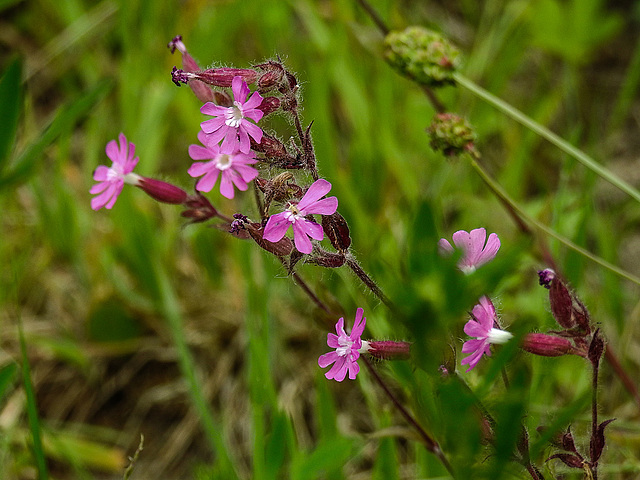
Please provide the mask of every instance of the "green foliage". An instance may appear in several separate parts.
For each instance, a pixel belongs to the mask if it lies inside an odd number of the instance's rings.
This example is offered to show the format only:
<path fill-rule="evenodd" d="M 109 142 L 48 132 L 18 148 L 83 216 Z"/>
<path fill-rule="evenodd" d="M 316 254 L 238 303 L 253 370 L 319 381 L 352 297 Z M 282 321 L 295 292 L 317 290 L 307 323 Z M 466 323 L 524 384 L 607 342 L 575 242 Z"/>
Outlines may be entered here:
<path fill-rule="evenodd" d="M 203 119 L 190 89 L 174 87 L 168 73 L 181 60 L 164 47 L 179 32 L 200 65 L 247 67 L 279 54 L 300 82 L 304 123 L 310 123 L 321 175 L 331 181 L 353 239 L 353 253 L 399 309 L 390 313 L 348 273 L 299 264 L 297 270 L 321 299 L 351 322 L 356 306 L 365 308 L 368 336 L 413 341 L 413 360 L 373 366 L 425 429 L 437 439 L 459 478 L 526 478 L 523 469 L 510 461 L 523 425 L 529 430 L 532 460 L 541 466 L 550 454 L 548 439 L 572 425 L 582 447 L 588 445 L 589 392 L 584 359 L 535 359 L 518 351 L 516 341 L 495 350 L 492 357 L 467 374 L 460 366 L 464 321 L 480 295 L 496 297 L 503 320 L 516 335 L 556 328 L 535 274 L 548 250 L 592 312 L 625 365 L 634 371 L 638 288 L 545 233 L 524 234 L 464 157 L 453 162 L 431 151 L 425 131 L 435 112 L 420 88 L 395 73 L 382 59 L 382 37 L 354 1 L 128 2 L 45 1 L 15 6 L 11 0 L 0 3 L 16 37 L 9 49 L 26 57 L 0 57 L 0 206 L 1 210 L 0 265 L 2 311 L 23 311 L 25 337 L 18 340 L 6 315 L 0 320 L 2 349 L 21 363 L 27 415 L 0 431 L 2 458 L 12 464 L 7 479 L 20 478 L 29 467 L 45 479 L 49 461 L 63 479 L 104 470 L 121 477 L 122 449 L 133 455 L 143 430 L 146 440 L 131 479 L 159 476 L 210 478 L 296 479 L 445 477 L 446 469 L 418 440 L 363 366 L 357 382 L 328 383 L 317 367 L 317 356 L 325 352 L 326 326 L 338 320 L 319 311 L 277 261 L 248 242 L 240 242 L 221 229 L 183 225 L 178 209 L 156 204 L 139 190 L 126 187 L 112 211 L 90 211 L 91 171 L 107 161 L 103 147 L 122 130 L 136 145 L 140 173 L 191 188 L 188 151 Z M 640 48 L 604 63 L 603 47 L 628 41 L 638 22 L 597 0 L 453 2 L 440 9 L 435 3 L 379 1 L 371 2 L 394 29 L 413 23 L 430 26 L 455 39 L 466 57 L 465 75 L 508 103 L 498 104 L 482 92 L 449 87 L 439 93 L 442 103 L 475 126 L 482 165 L 530 217 L 607 262 L 640 275 L 632 259 L 637 234 L 638 202 L 613 191 L 584 166 L 611 180 L 613 169 L 632 196 L 634 165 L 611 164 L 634 150 L 627 124 L 637 107 Z M 457 231 L 481 226 L 499 234 L 503 244 L 497 259 L 468 277 L 459 274 L 456 256 L 440 257 L 436 241 Z M 639 427 L 630 414 L 623 431 L 612 428 L 603 460 L 610 478 L 630 478 L 639 471 L 631 432 Z M 636 411 L 626 391 L 606 372 L 601 390 L 603 414 Z M 240 212 L 259 219 L 251 191 L 227 201 L 214 191 L 208 197 L 225 214 Z M 0 409 L 12 402 L 17 362 L 9 359 L 0 370 Z M 482 407 L 494 416 L 495 449 L 483 445 Z M 286 141 L 293 131 L 286 118 L 267 118 L 270 131 Z M 74 430 L 106 423 L 116 432 L 88 440 Z M 29 447 L 11 439 L 26 431 Z M 611 67 L 605 80 L 593 72 Z M 503 383 L 502 369 L 508 370 L 509 389 Z M 78 396 L 62 394 L 78 387 Z"/>

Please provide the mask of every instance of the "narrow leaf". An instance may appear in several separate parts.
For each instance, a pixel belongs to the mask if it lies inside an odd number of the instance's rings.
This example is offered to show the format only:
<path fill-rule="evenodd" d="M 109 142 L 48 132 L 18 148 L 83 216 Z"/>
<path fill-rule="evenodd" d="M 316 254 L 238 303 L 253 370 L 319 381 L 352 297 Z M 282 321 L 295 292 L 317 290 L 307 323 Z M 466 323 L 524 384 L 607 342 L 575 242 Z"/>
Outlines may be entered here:
<path fill-rule="evenodd" d="M 22 75 L 22 63 L 21 59 L 17 58 L 11 62 L 0 80 L 0 112 L 3 112 L 0 116 L 0 173 L 1 173 L 8 159 L 11 152 L 15 137 L 22 100 L 21 75 Z"/>

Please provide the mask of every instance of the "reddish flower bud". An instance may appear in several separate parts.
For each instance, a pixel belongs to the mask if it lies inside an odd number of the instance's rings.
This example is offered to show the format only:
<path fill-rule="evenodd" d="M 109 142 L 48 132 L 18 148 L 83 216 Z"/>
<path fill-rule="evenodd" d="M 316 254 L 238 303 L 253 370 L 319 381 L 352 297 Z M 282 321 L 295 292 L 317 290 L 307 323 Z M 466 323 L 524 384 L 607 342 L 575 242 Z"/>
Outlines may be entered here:
<path fill-rule="evenodd" d="M 262 111 L 265 116 L 276 111 L 280 108 L 280 100 L 276 97 L 271 96 L 269 97 L 265 97 L 257 108 Z"/>
<path fill-rule="evenodd" d="M 199 80 L 210 85 L 221 87 L 231 87 L 233 78 L 236 76 L 240 76 L 248 84 L 254 83 L 258 75 L 255 71 L 250 69 L 228 68 L 220 68 L 216 69 L 210 69 L 202 71 L 193 72 L 191 78 Z"/>
<path fill-rule="evenodd" d="M 324 251 L 320 251 L 319 253 L 308 257 L 305 262 L 328 268 L 338 268 L 345 264 L 346 259 L 344 254 L 339 253 L 335 253 Z"/>
<path fill-rule="evenodd" d="M 143 191 L 156 200 L 164 203 L 175 204 L 183 204 L 187 198 L 187 194 L 183 189 L 168 183 L 158 180 L 144 177 L 140 177 L 136 186 L 142 189 Z"/>
<path fill-rule="evenodd" d="M 215 217 L 219 214 L 217 211 L 205 196 L 198 192 L 194 195 L 190 195 L 184 203 L 189 208 L 181 213 L 181 216 L 187 218 L 192 218 L 191 223 L 200 223 Z"/>
<path fill-rule="evenodd" d="M 550 357 L 555 357 L 570 354 L 577 354 L 577 352 L 573 345 L 568 339 L 551 335 L 539 333 L 526 334 L 521 348 L 530 353 L 541 356 Z"/>
<path fill-rule="evenodd" d="M 195 60 L 191 57 L 182 41 L 182 37 L 178 35 L 167 45 L 173 54 L 177 48 L 182 55 L 182 63 L 185 71 L 192 73 L 202 70 Z M 213 94 L 210 88 L 202 82 L 198 80 L 194 80 L 189 82 L 190 87 L 198 99 L 203 102 L 208 102 L 213 100 Z M 179 86 L 179 85 L 174 78 L 174 82 Z"/>
<path fill-rule="evenodd" d="M 257 82 L 258 88 L 262 93 L 276 88 L 282 81 L 285 75 L 285 68 L 279 63 L 270 61 L 270 62 L 255 66 L 265 72 L 260 75 Z"/>
<path fill-rule="evenodd" d="M 573 301 L 568 289 L 560 278 L 557 276 L 550 282 L 549 297 L 552 313 L 557 322 L 564 328 L 569 329 L 575 326 L 575 321 L 572 314 L 573 306 Z"/>
<path fill-rule="evenodd" d="M 350 247 L 351 241 L 349 229 L 346 220 L 337 212 L 331 215 L 322 215 L 322 226 L 324 231 L 334 248 L 339 251 L 345 251 Z"/>
<path fill-rule="evenodd" d="M 410 358 L 410 348 L 411 344 L 409 342 L 381 341 L 370 341 L 372 342 L 362 341 L 362 350 L 366 350 L 367 353 L 376 358 L 383 360 L 405 360 Z"/>
<path fill-rule="evenodd" d="M 285 236 L 280 240 L 276 242 L 271 242 L 263 239 L 264 227 L 258 223 L 247 223 L 245 226 L 249 234 L 258 245 L 265 250 L 279 257 L 288 256 L 293 250 L 293 242 L 289 238 Z"/>

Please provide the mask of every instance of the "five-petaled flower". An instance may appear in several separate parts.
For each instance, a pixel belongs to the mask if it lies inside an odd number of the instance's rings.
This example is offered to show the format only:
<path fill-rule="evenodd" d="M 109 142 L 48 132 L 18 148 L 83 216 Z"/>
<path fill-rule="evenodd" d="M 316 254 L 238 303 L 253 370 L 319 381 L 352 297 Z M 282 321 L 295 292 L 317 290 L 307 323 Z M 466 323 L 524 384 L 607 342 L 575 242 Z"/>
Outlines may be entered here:
<path fill-rule="evenodd" d="M 453 234 L 453 241 L 456 247 L 463 251 L 463 255 L 458 263 L 458 267 L 466 274 L 472 273 L 480 266 L 492 260 L 496 255 L 500 247 L 500 241 L 496 233 L 490 233 L 485 246 L 486 232 L 485 228 L 478 228 L 467 232 L 462 230 L 458 231 Z M 454 249 L 448 241 L 444 238 L 437 242 L 442 252 L 447 253 L 453 253 Z"/>
<path fill-rule="evenodd" d="M 103 207 L 110 209 L 113 207 L 125 183 L 136 185 L 139 181 L 140 177 L 132 172 L 139 160 L 135 155 L 135 147 L 134 143 L 128 143 L 124 133 L 119 133 L 119 147 L 115 139 L 108 142 L 106 146 L 106 154 L 112 162 L 112 166 L 108 167 L 103 165 L 98 166 L 94 172 L 93 179 L 99 182 L 90 189 L 90 194 L 98 194 L 91 201 L 91 208 L 96 211 Z"/>
<path fill-rule="evenodd" d="M 366 324 L 366 319 L 363 315 L 363 308 L 357 308 L 354 325 L 349 335 L 347 335 L 344 329 L 344 318 L 340 318 L 335 326 L 337 335 L 332 333 L 327 334 L 327 343 L 330 348 L 334 348 L 335 350 L 322 355 L 318 359 L 319 367 L 324 368 L 333 364 L 330 370 L 324 374 L 327 379 L 334 379 L 339 382 L 343 381 L 348 371 L 350 379 L 355 379 L 360 369 L 357 361 L 360 355 L 363 344 L 361 337 Z"/>
<path fill-rule="evenodd" d="M 491 301 L 485 295 L 479 299 L 479 304 L 475 305 L 471 313 L 472 318 L 468 321 L 464 327 L 464 332 L 471 337 L 477 338 L 469 340 L 463 344 L 462 353 L 472 353 L 461 361 L 462 365 L 469 365 L 468 371 L 474 368 L 479 362 L 483 354 L 491 356 L 490 344 L 504 344 L 512 337 L 511 333 L 496 327 L 497 325 L 497 319 L 495 309 Z"/>
<path fill-rule="evenodd" d="M 196 183 L 196 191 L 210 192 L 220 175 L 221 176 L 220 189 L 221 194 L 227 198 L 234 198 L 234 186 L 242 191 L 247 191 L 248 183 L 257 177 L 259 173 L 255 168 L 248 166 L 257 163 L 252 153 L 245 154 L 238 151 L 234 153 L 222 153 L 220 146 L 212 142 L 210 138 L 202 131 L 198 133 L 198 138 L 204 146 L 192 144 L 189 148 L 189 156 L 195 160 L 210 160 L 206 162 L 194 162 L 187 172 L 193 177 L 203 177 Z"/>
<path fill-rule="evenodd" d="M 201 113 L 216 117 L 201 123 L 201 128 L 210 138 L 210 143 L 219 143 L 221 139 L 220 152 L 230 154 L 238 150 L 243 153 L 249 153 L 251 147 L 249 135 L 259 144 L 261 141 L 263 133 L 259 127 L 250 121 L 258 122 L 263 117 L 263 112 L 258 108 L 262 102 L 263 98 L 258 92 L 254 92 L 252 96 L 247 100 L 250 90 L 246 83 L 241 76 L 235 76 L 232 81 L 232 89 L 234 100 L 233 106 L 228 107 L 218 106 L 211 102 L 205 103 L 201 108 Z"/>
<path fill-rule="evenodd" d="M 271 216 L 266 224 L 263 235 L 263 239 L 273 242 L 277 242 L 282 239 L 290 226 L 293 228 L 294 242 L 297 249 L 302 253 L 308 254 L 312 252 L 312 244 L 309 237 L 321 241 L 324 237 L 322 226 L 304 217 L 311 214 L 331 215 L 337 210 L 338 202 L 336 197 L 321 198 L 331 190 L 331 183 L 323 179 L 317 179 L 310 187 L 298 203 L 290 202 L 288 208 L 283 212 Z"/>

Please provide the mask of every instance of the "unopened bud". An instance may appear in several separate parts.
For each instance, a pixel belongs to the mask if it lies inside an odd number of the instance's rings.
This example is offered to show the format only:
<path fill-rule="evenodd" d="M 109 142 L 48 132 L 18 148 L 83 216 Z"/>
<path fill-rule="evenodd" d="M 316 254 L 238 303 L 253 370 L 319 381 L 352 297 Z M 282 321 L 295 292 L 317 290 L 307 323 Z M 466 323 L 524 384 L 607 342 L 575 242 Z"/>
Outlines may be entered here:
<path fill-rule="evenodd" d="M 265 71 L 259 77 L 257 81 L 258 89 L 263 92 L 266 92 L 275 88 L 280 85 L 285 76 L 285 68 L 279 63 L 270 61 L 264 64 L 258 65 L 255 67 Z"/>
<path fill-rule="evenodd" d="M 197 72 L 201 70 L 200 66 L 196 62 L 187 51 L 186 47 L 182 41 L 182 36 L 178 35 L 167 45 L 173 54 L 176 49 L 182 54 L 182 63 L 185 71 L 189 73 Z M 213 101 L 213 94 L 210 88 L 202 82 L 198 80 L 194 80 L 189 82 L 190 87 L 198 99 L 203 102 Z M 176 82 L 172 74 L 172 79 L 179 87 L 180 81 Z"/>
<path fill-rule="evenodd" d="M 192 223 L 198 223 L 206 221 L 219 215 L 217 211 L 206 197 L 198 192 L 194 195 L 189 195 L 184 204 L 186 205 L 187 209 L 181 213 L 181 217 L 190 218 Z"/>
<path fill-rule="evenodd" d="M 333 247 L 337 250 L 342 252 L 347 250 L 351 244 L 350 232 L 346 220 L 337 211 L 334 214 L 322 216 L 322 224 L 323 230 L 329 239 Z"/>
<path fill-rule="evenodd" d="M 183 204 L 187 198 L 187 193 L 182 189 L 174 185 L 158 180 L 144 177 L 140 177 L 136 186 L 142 189 L 143 191 L 156 200 L 164 203 L 175 204 Z"/>
<path fill-rule="evenodd" d="M 573 306 L 573 301 L 570 293 L 562 280 L 557 275 L 551 282 L 549 290 L 549 297 L 552 314 L 558 323 L 564 328 L 569 329 L 575 326 L 575 322 L 572 314 Z"/>
<path fill-rule="evenodd" d="M 474 144 L 476 137 L 475 133 L 471 125 L 463 118 L 451 113 L 439 113 L 434 116 L 431 124 L 427 130 L 430 137 L 430 145 L 433 150 L 443 152 L 445 156 L 452 157 L 456 157 L 464 153 L 470 153 L 475 159 L 479 156 Z"/>
<path fill-rule="evenodd" d="M 524 336 L 524 340 L 522 345 L 522 349 L 530 353 L 541 356 L 550 357 L 555 357 L 570 354 L 578 354 L 572 343 L 566 338 L 540 333 L 531 333 Z"/>
<path fill-rule="evenodd" d="M 389 33 L 385 39 L 385 57 L 390 64 L 403 74 L 426 86 L 437 87 L 454 83 L 453 74 L 459 65 L 459 50 L 440 34 L 422 27 L 412 26 L 402 31 Z"/>
<path fill-rule="evenodd" d="M 264 116 L 268 115 L 276 111 L 280 108 L 280 100 L 276 97 L 271 96 L 263 98 L 261 104 L 257 108 L 263 112 Z"/>
<path fill-rule="evenodd" d="M 346 261 L 344 254 L 340 253 L 334 253 L 325 251 L 321 251 L 313 255 L 309 256 L 305 260 L 306 263 L 309 263 L 323 267 L 330 268 L 338 268 L 344 265 Z"/>
<path fill-rule="evenodd" d="M 258 223 L 247 223 L 245 226 L 249 234 L 258 245 L 265 250 L 279 257 L 288 256 L 293 250 L 293 243 L 290 238 L 285 236 L 280 240 L 276 242 L 271 242 L 263 239 L 264 227 Z"/>
<path fill-rule="evenodd" d="M 409 342 L 383 341 L 362 341 L 362 346 L 361 351 L 367 353 L 376 358 L 383 360 L 405 360 L 410 358 L 410 348 L 411 344 Z"/>

